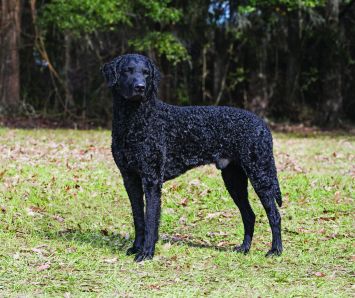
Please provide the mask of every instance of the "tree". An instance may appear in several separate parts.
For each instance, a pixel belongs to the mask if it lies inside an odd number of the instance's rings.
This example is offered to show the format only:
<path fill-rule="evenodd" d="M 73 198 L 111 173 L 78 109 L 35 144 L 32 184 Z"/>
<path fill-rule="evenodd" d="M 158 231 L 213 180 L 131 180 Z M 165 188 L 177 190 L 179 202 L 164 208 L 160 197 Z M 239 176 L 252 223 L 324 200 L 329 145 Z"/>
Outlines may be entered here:
<path fill-rule="evenodd" d="M 189 58 L 185 47 L 171 31 L 174 26 L 182 17 L 181 11 L 171 5 L 171 0 L 158 1 L 154 0 L 119 1 L 105 0 L 75 0 L 71 1 L 61 0 L 53 0 L 41 8 L 39 15 L 38 24 L 42 33 L 42 39 L 50 37 L 48 29 L 54 28 L 59 31 L 64 49 L 61 59 L 60 67 L 63 71 L 58 71 L 59 76 L 58 80 L 64 97 L 62 105 L 67 112 L 68 108 L 85 109 L 86 103 L 80 100 L 80 96 L 86 99 L 86 95 L 74 90 L 83 88 L 76 88 L 75 83 L 72 79 L 75 67 L 72 66 L 78 62 L 74 57 L 79 57 L 83 48 L 98 60 L 100 64 L 118 54 L 123 54 L 126 50 L 144 52 L 157 59 L 165 59 L 174 66 L 178 63 Z M 91 94 L 97 91 L 85 92 Z M 91 83 L 84 85 L 91 87 Z M 84 60 L 88 58 L 84 57 L 80 58 Z M 164 85 L 169 86 L 168 82 Z M 83 61 L 79 62 L 83 65 Z"/>
<path fill-rule="evenodd" d="M 20 101 L 20 71 L 19 50 L 20 28 L 21 0 L 1 0 L 0 15 L 0 45 L 1 43 L 0 52 L 0 108 L 5 109 L 10 109 L 12 110 L 17 108 Z"/>
<path fill-rule="evenodd" d="M 99 70 L 101 65 L 115 56 L 130 52 L 139 52 L 153 58 L 162 72 L 162 80 L 160 94 L 165 101 L 182 104 L 206 104 L 229 105 L 247 108 L 265 117 L 293 121 L 308 121 L 331 125 L 341 121 L 345 113 L 349 116 L 354 115 L 355 69 L 355 0 L 198 0 L 194 1 L 180 0 L 74 0 L 18 1 L 1 0 L 0 39 L 0 104 L 17 106 L 20 99 L 18 42 L 20 31 L 22 44 L 20 52 L 21 66 L 21 95 L 27 105 L 39 113 L 90 121 L 94 119 L 104 126 L 109 121 L 111 113 L 110 100 Z M 19 17 L 20 13 L 23 25 L 19 30 Z"/>
<path fill-rule="evenodd" d="M 325 12 L 325 20 L 323 36 L 322 63 L 321 81 L 322 89 L 322 103 L 321 113 L 319 119 L 320 124 L 324 126 L 333 126 L 339 124 L 340 114 L 342 111 L 342 105 L 343 101 L 342 90 L 341 62 L 342 32 L 339 24 L 340 0 L 327 0 Z"/>

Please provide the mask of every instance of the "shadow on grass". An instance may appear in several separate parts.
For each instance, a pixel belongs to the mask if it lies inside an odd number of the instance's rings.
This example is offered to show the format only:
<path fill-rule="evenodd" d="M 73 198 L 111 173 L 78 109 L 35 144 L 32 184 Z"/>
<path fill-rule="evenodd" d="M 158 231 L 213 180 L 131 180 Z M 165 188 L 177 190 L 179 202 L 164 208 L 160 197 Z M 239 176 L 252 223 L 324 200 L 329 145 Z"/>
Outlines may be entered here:
<path fill-rule="evenodd" d="M 189 237 L 181 235 L 172 235 L 162 234 L 160 238 L 163 243 L 169 243 L 181 245 L 185 245 L 196 248 L 203 248 L 212 249 L 218 251 L 232 251 L 234 247 L 233 245 L 227 246 L 220 246 L 211 244 L 201 240 L 189 238 Z"/>
<path fill-rule="evenodd" d="M 125 251 L 133 243 L 133 239 L 129 235 L 125 235 L 113 233 L 109 233 L 105 230 L 90 230 L 70 229 L 71 228 L 63 230 L 57 231 L 37 231 L 38 236 L 45 238 L 50 240 L 74 242 L 80 245 L 88 244 L 96 248 L 107 248 L 113 252 Z"/>
<path fill-rule="evenodd" d="M 40 237 L 52 240 L 61 241 L 75 242 L 79 244 L 89 244 L 96 248 L 107 248 L 114 252 L 125 252 L 133 243 L 134 239 L 129 235 L 124 235 L 117 233 L 109 233 L 105 230 L 91 230 L 69 229 L 58 231 L 37 231 Z M 212 249 L 218 251 L 232 251 L 235 246 L 222 246 L 214 245 L 198 239 L 194 239 L 186 235 L 174 235 L 160 234 L 160 240 L 164 243 L 168 243 L 180 245 L 186 245 L 190 247 Z"/>

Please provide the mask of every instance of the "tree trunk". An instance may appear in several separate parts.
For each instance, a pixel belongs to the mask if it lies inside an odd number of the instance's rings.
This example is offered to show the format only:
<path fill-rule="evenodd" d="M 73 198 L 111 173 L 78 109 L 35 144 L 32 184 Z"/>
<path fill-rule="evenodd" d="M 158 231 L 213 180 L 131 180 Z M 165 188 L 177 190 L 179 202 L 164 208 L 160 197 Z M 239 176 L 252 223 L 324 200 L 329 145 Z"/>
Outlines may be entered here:
<path fill-rule="evenodd" d="M 322 72 L 321 76 L 322 80 L 322 99 L 323 104 L 322 108 L 322 112 L 320 116 L 320 123 L 323 125 L 330 126 L 339 125 L 340 114 L 342 110 L 342 104 L 343 100 L 341 90 L 342 85 L 341 70 L 341 55 L 340 51 L 341 39 L 341 32 L 339 24 L 339 0 L 328 0 L 326 7 L 326 20 L 325 29 L 323 33 L 324 42 L 323 47 L 322 64 Z"/>
<path fill-rule="evenodd" d="M 223 62 L 223 58 L 221 54 L 219 53 L 218 52 L 216 48 L 213 64 L 213 98 L 217 98 L 220 91 L 222 79 L 223 77 L 223 71 L 224 67 Z"/>
<path fill-rule="evenodd" d="M 300 93 L 299 82 L 299 77 L 301 70 L 301 60 L 300 62 L 301 44 L 300 28 L 299 24 L 300 20 L 299 9 L 298 11 L 290 12 L 288 15 L 288 32 L 287 37 L 288 49 L 287 66 L 285 90 L 285 95 L 283 99 L 284 103 L 283 109 L 291 112 L 294 108 L 299 106 Z"/>
<path fill-rule="evenodd" d="M 267 108 L 269 104 L 269 99 L 267 69 L 268 42 L 267 37 L 261 37 L 260 40 L 260 45 L 257 50 L 257 56 L 258 68 L 256 71 L 252 71 L 249 78 L 248 98 L 246 108 L 252 111 L 262 117 L 266 117 Z"/>
<path fill-rule="evenodd" d="M 20 81 L 19 58 L 19 47 L 20 25 L 21 2 L 18 0 L 1 0 L 0 21 L 0 95 L 0 105 L 2 109 L 8 109 L 13 110 L 17 108 L 20 100 Z"/>
<path fill-rule="evenodd" d="M 202 87 L 201 85 L 202 93 L 202 101 L 203 103 L 206 102 L 206 94 L 207 96 L 206 87 L 206 79 L 208 74 L 207 67 L 207 46 L 206 44 L 203 48 L 202 53 L 202 83 L 201 81 Z"/>
<path fill-rule="evenodd" d="M 71 71 L 71 48 L 72 42 L 71 37 L 67 32 L 64 37 L 65 60 L 64 71 L 64 77 L 65 101 L 65 110 L 66 110 L 75 106 L 72 91 L 72 87 L 70 75 Z"/>

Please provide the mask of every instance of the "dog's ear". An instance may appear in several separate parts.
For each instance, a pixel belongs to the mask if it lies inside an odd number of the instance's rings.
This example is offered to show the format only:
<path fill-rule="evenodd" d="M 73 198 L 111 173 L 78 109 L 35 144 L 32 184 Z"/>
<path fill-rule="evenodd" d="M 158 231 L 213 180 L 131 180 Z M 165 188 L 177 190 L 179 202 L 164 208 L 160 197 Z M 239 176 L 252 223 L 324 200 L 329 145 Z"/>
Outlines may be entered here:
<path fill-rule="evenodd" d="M 151 59 L 148 59 L 148 63 L 150 71 L 150 80 L 147 92 L 148 96 L 148 98 L 155 97 L 157 97 L 160 80 L 160 73 L 158 69 L 155 65 Z"/>
<path fill-rule="evenodd" d="M 121 56 L 119 56 L 111 61 L 111 62 L 104 64 L 100 69 L 109 87 L 111 87 L 115 86 L 118 82 L 120 74 L 119 68 L 120 70 L 120 64 L 123 57 Z"/>

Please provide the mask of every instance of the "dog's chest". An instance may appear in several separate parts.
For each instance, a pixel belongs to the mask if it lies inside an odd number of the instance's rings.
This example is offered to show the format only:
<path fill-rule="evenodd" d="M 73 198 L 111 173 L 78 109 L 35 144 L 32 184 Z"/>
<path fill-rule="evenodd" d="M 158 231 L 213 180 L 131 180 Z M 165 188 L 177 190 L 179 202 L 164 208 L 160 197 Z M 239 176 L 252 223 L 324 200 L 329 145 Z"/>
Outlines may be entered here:
<path fill-rule="evenodd" d="M 115 160 L 119 167 L 130 169 L 135 169 L 139 168 L 139 164 L 141 159 L 140 157 L 143 153 L 143 149 L 144 145 L 142 136 L 139 133 L 135 134 L 131 133 L 127 133 L 127 134 L 115 137 L 113 135 L 112 142 L 112 152 Z"/>
<path fill-rule="evenodd" d="M 160 136 L 150 131 L 149 126 L 141 127 L 137 126 L 133 126 L 128 129 L 123 134 L 119 135 L 113 135 L 112 140 L 112 151 L 114 158 L 116 162 L 119 167 L 131 170 L 137 171 L 141 171 L 146 163 L 152 163 L 162 154 L 159 154 L 159 144 L 161 143 Z"/>

